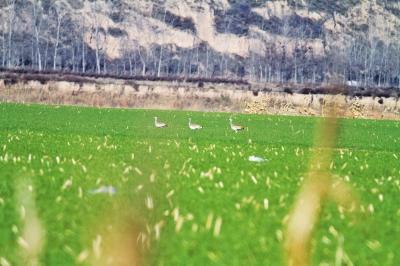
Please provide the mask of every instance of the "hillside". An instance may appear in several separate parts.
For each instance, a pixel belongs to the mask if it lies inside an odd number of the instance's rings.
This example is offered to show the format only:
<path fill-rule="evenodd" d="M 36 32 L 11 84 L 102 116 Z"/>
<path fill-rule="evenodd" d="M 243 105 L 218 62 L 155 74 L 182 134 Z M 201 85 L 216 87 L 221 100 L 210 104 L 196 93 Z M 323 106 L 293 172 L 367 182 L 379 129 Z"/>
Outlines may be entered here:
<path fill-rule="evenodd" d="M 337 83 L 345 82 L 360 86 L 400 86 L 400 4 L 395 0 L 370 0 L 323 1 L 311 0 L 294 1 L 186 0 L 167 0 L 163 1 L 129 0 L 116 1 L 48 0 L 36 1 L 9 0 L 0 5 L 1 61 L 2 66 L 75 71 L 136 75 L 244 78 L 254 82 Z"/>

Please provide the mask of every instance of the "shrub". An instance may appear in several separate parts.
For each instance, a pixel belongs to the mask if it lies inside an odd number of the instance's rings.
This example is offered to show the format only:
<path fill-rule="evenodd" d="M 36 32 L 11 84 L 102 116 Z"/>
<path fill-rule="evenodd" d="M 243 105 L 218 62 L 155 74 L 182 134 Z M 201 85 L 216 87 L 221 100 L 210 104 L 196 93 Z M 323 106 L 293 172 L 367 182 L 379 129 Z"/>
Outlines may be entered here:
<path fill-rule="evenodd" d="M 299 93 L 302 94 L 311 94 L 312 93 L 312 89 L 310 88 L 303 88 L 299 90 Z"/>
<path fill-rule="evenodd" d="M 18 83 L 18 80 L 14 78 L 8 78 L 10 79 L 5 79 L 4 81 L 4 85 L 7 86 L 14 85 Z"/>
<path fill-rule="evenodd" d="M 293 90 L 289 88 L 284 88 L 284 90 L 283 91 L 288 94 L 292 95 L 293 94 Z"/>

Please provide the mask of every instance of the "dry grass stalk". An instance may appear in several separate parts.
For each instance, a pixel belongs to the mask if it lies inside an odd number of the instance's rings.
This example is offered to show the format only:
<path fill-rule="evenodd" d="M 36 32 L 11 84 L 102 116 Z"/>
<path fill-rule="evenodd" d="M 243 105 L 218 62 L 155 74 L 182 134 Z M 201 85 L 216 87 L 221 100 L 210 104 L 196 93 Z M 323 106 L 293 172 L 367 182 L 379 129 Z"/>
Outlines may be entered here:
<path fill-rule="evenodd" d="M 94 249 L 93 251 L 94 255 L 91 261 L 91 265 L 109 265 L 128 266 L 132 265 L 135 266 L 142 265 L 142 261 L 138 247 L 137 241 L 138 235 L 136 228 L 126 228 L 114 230 L 110 232 L 104 236 L 104 241 L 101 242 L 97 239 L 102 239 L 99 234 L 94 241 Z"/>
<path fill-rule="evenodd" d="M 39 260 L 40 254 L 44 245 L 45 232 L 43 228 L 40 220 L 37 214 L 36 208 L 34 191 L 30 181 L 24 181 L 17 185 L 17 201 L 19 206 L 24 210 L 21 216 L 23 227 L 21 235 L 18 239 L 18 243 L 20 246 L 20 255 L 24 265 L 33 266 L 39 265 Z"/>
<path fill-rule="evenodd" d="M 339 204 L 347 207 L 351 207 L 355 201 L 352 195 L 351 190 L 346 184 L 339 180 L 334 179 L 329 171 L 333 152 L 338 134 L 339 128 L 335 107 L 331 107 L 330 114 L 327 118 L 323 119 L 317 130 L 315 142 L 315 148 L 311 158 L 308 176 L 303 185 L 289 217 L 286 230 L 285 247 L 287 254 L 287 264 L 291 266 L 303 266 L 310 265 L 310 244 L 315 225 L 317 224 L 323 203 L 327 200 L 332 200 Z"/>
<path fill-rule="evenodd" d="M 146 265 L 144 256 L 150 247 L 150 233 L 143 224 L 143 216 L 129 207 L 121 207 L 117 204 L 110 210 L 106 212 L 108 214 L 104 217 L 99 217 L 100 222 L 91 226 L 92 230 L 88 236 L 88 247 L 81 252 L 76 258 L 78 263 L 86 262 L 90 265 L 103 266 L 101 265 L 114 266 L 135 266 Z M 136 219 L 131 218 L 136 216 Z"/>

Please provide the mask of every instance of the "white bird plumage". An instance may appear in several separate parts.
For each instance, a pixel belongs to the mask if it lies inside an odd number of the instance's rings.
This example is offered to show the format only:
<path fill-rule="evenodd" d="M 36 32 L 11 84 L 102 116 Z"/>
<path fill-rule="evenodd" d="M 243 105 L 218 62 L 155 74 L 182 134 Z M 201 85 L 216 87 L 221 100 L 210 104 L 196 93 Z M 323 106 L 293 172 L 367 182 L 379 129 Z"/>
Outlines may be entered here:
<path fill-rule="evenodd" d="M 230 126 L 233 131 L 238 132 L 245 129 L 245 127 L 240 125 L 233 124 L 232 120 L 233 122 L 232 118 L 229 119 L 230 123 Z"/>
<path fill-rule="evenodd" d="M 164 128 L 168 126 L 167 124 L 158 120 L 158 117 L 154 117 L 155 121 L 155 127 L 158 128 Z"/>
<path fill-rule="evenodd" d="M 193 123 L 192 122 L 191 118 L 189 118 L 189 128 L 192 130 L 199 130 L 203 128 L 201 125 Z"/>

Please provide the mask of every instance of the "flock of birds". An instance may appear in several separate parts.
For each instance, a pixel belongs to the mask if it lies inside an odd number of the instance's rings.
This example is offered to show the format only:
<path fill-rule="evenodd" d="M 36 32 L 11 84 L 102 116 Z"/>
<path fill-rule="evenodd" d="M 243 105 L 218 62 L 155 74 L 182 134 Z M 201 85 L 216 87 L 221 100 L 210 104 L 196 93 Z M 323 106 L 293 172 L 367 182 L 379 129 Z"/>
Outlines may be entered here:
<path fill-rule="evenodd" d="M 240 125 L 234 124 L 232 118 L 229 119 L 230 124 L 230 128 L 234 131 L 237 132 L 241 131 L 245 129 L 245 127 Z M 201 130 L 203 127 L 201 125 L 194 123 L 192 123 L 192 119 L 190 117 L 188 125 L 191 130 Z M 165 128 L 169 126 L 165 123 L 161 121 L 160 121 L 158 117 L 154 117 L 155 121 L 155 127 L 158 128 Z"/>

